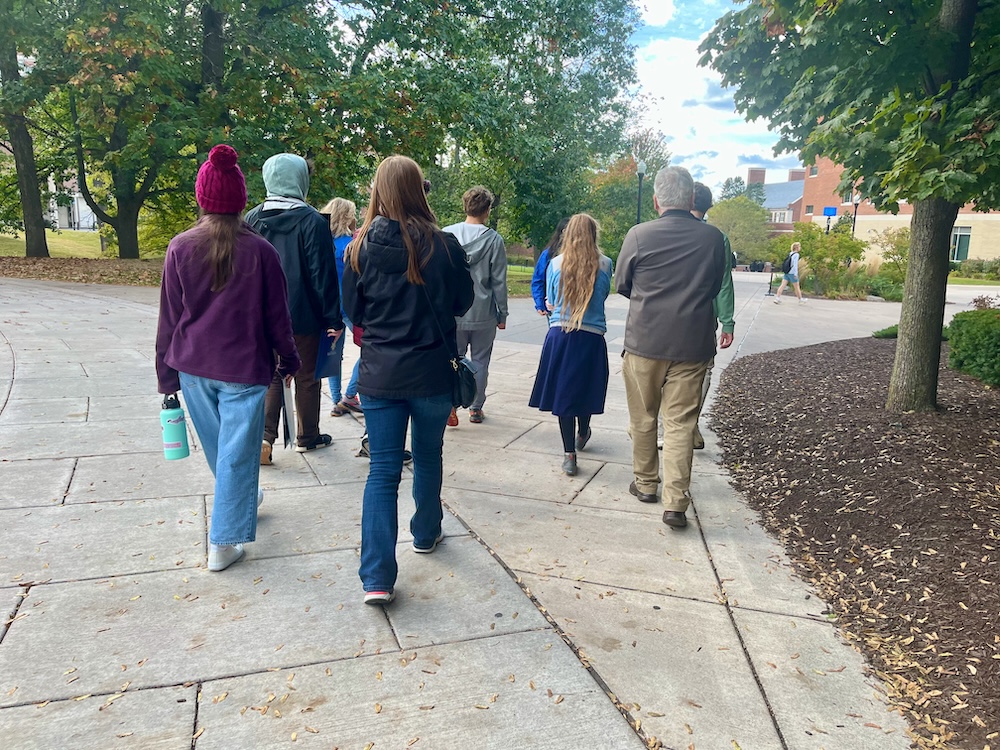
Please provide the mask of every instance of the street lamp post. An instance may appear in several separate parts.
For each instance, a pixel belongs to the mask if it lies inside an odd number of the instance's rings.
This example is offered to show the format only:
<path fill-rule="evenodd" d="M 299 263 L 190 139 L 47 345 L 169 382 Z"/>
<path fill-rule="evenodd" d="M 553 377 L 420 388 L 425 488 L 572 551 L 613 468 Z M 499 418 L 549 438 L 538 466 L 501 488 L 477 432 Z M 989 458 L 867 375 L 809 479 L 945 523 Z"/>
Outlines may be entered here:
<path fill-rule="evenodd" d="M 637 165 L 638 183 L 638 196 L 636 220 L 636 224 L 641 223 L 642 197 L 642 183 L 646 170 L 646 165 L 644 161 L 639 161 Z"/>
<path fill-rule="evenodd" d="M 854 196 L 853 208 L 854 208 L 852 224 L 852 240 L 855 236 L 855 231 L 859 205 L 860 197 L 856 192 Z"/>

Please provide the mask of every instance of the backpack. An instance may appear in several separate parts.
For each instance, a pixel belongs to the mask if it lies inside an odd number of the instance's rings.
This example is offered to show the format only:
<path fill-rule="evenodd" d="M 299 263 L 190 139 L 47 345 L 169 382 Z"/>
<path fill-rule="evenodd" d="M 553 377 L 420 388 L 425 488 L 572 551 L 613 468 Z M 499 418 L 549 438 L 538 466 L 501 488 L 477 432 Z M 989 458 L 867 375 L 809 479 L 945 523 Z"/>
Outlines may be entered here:
<path fill-rule="evenodd" d="M 782 272 L 787 274 L 791 272 L 792 268 L 792 253 L 789 253 L 783 262 L 781 268 Z"/>

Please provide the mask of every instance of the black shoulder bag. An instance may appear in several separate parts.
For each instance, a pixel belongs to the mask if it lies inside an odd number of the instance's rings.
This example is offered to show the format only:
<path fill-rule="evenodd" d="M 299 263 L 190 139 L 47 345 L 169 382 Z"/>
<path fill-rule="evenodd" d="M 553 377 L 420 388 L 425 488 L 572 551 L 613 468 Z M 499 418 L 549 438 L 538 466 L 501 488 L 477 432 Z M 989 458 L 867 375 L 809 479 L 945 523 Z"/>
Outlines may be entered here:
<path fill-rule="evenodd" d="M 476 374 L 476 367 L 467 357 L 458 357 L 457 346 L 447 347 L 447 340 L 436 311 L 428 293 L 426 283 L 422 286 L 438 331 L 441 337 L 441 344 L 451 351 L 450 363 L 453 372 L 452 393 L 452 401 L 453 407 L 468 408 L 474 401 L 477 393 Z"/>

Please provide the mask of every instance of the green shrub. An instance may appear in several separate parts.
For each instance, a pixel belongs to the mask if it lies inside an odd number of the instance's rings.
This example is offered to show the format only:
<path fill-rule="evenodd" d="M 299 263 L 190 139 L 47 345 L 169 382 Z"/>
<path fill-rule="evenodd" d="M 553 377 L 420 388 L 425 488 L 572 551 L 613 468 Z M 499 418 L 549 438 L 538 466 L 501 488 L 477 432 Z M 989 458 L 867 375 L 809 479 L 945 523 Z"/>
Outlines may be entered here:
<path fill-rule="evenodd" d="M 894 339 L 898 338 L 898 324 L 894 324 L 886 328 L 877 330 L 872 333 L 872 337 L 879 339 Z M 950 339 L 950 330 L 949 326 L 944 326 L 942 330 L 942 340 L 947 341 Z"/>
<path fill-rule="evenodd" d="M 879 339 L 894 339 L 898 337 L 898 324 L 894 324 L 886 328 L 877 330 L 872 333 L 872 337 Z"/>
<path fill-rule="evenodd" d="M 903 284 L 886 275 L 880 273 L 871 278 L 869 286 L 869 293 L 889 301 L 897 302 L 902 301 L 903 295 Z"/>
<path fill-rule="evenodd" d="M 964 311 L 955 315 L 950 325 L 950 351 L 949 362 L 952 367 L 973 376 L 992 386 L 1000 386 L 1000 310 L 996 309 Z"/>

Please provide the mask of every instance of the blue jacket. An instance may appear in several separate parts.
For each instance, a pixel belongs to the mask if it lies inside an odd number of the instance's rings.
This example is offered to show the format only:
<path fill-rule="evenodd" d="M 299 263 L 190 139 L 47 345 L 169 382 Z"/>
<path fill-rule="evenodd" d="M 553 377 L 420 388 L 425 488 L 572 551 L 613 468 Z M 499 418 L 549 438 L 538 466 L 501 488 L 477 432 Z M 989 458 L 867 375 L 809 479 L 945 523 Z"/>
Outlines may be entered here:
<path fill-rule="evenodd" d="M 532 295 L 537 310 L 544 312 L 548 312 L 546 304 L 546 276 L 550 261 L 549 248 L 545 248 L 540 254 L 534 270 L 531 283 Z"/>
<path fill-rule="evenodd" d="M 333 241 L 334 242 L 335 256 L 337 272 L 338 286 L 341 296 L 341 308 L 342 316 L 346 317 L 346 313 L 343 308 L 343 291 L 342 282 L 345 265 L 345 252 L 347 247 L 353 238 L 353 236 L 348 234 L 335 237 Z"/>
<path fill-rule="evenodd" d="M 610 293 L 612 274 L 612 262 L 609 257 L 601 255 L 593 293 L 582 321 L 581 330 L 603 335 L 607 329 L 605 310 L 605 301 Z M 547 298 L 553 302 L 554 307 L 549 318 L 549 328 L 562 324 L 561 299 L 559 293 L 559 283 L 563 256 L 559 255 L 551 261 L 547 275 L 546 288 Z"/>

